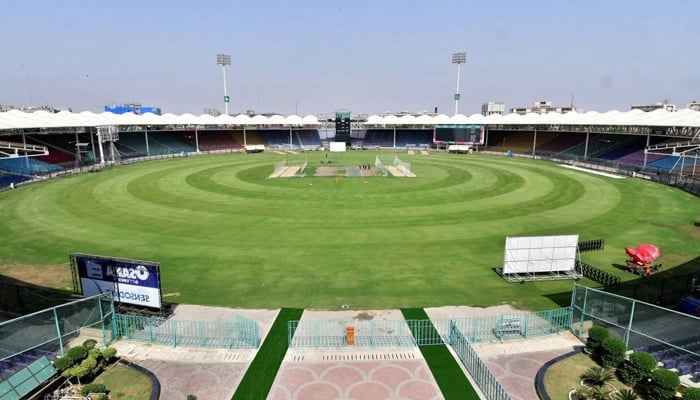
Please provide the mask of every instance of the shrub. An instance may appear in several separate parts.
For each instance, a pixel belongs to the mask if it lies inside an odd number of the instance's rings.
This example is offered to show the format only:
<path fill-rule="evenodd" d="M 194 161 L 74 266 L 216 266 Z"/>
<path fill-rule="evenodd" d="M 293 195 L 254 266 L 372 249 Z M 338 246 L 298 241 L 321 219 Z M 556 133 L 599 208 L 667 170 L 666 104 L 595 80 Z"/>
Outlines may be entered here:
<path fill-rule="evenodd" d="M 667 369 L 660 368 L 653 371 L 650 377 L 650 381 L 647 387 L 648 397 L 657 400 L 662 400 L 673 399 L 677 390 L 680 385 L 680 379 L 676 373 Z"/>
<path fill-rule="evenodd" d="M 629 360 L 624 361 L 619 370 L 621 379 L 625 382 L 632 385 L 636 384 L 644 379 L 649 377 L 651 373 L 657 366 L 657 361 L 654 356 L 646 352 L 635 352 L 630 355 Z"/>
<path fill-rule="evenodd" d="M 682 398 L 684 400 L 700 400 L 700 388 L 696 387 L 689 387 L 684 390 Z"/>
<path fill-rule="evenodd" d="M 614 379 L 614 375 L 611 371 L 604 368 L 596 367 L 591 367 L 584 372 L 581 377 L 582 379 L 595 387 L 601 387 L 610 382 Z"/>
<path fill-rule="evenodd" d="M 101 358 L 102 356 L 101 352 L 99 349 L 93 348 L 88 350 L 87 357 L 93 358 L 97 360 Z"/>
<path fill-rule="evenodd" d="M 93 349 L 97 343 L 98 342 L 94 339 L 88 339 L 83 342 L 82 346 L 87 350 Z"/>
<path fill-rule="evenodd" d="M 80 392 L 82 396 L 86 396 L 90 393 L 104 393 L 106 392 L 106 388 L 104 384 L 92 383 L 88 384 L 86 384 L 82 386 Z"/>
<path fill-rule="evenodd" d="M 62 376 L 69 379 L 74 377 L 78 379 L 78 380 L 88 375 L 88 369 L 84 368 L 80 365 L 75 365 L 70 368 L 66 369 L 62 374 Z"/>
<path fill-rule="evenodd" d="M 64 371 L 70 367 L 74 364 L 73 360 L 72 360 L 67 357 L 58 357 L 54 362 L 54 368 L 60 372 Z"/>
<path fill-rule="evenodd" d="M 639 399 L 639 396 L 633 391 L 629 389 L 621 389 L 619 392 L 615 393 L 614 397 L 613 395 L 613 400 L 635 400 Z"/>
<path fill-rule="evenodd" d="M 620 339 L 613 337 L 609 337 L 604 340 L 598 350 L 601 360 L 603 366 L 607 368 L 616 368 L 625 360 L 625 356 L 627 349 L 626 344 Z"/>
<path fill-rule="evenodd" d="M 89 357 L 83 360 L 80 364 L 80 366 L 88 370 L 88 373 L 92 375 L 96 374 L 100 368 L 99 368 L 97 360 L 93 358 Z"/>
<path fill-rule="evenodd" d="M 604 387 L 600 386 L 601 387 L 594 387 L 589 390 L 587 399 L 598 400 L 609 400 L 610 398 L 610 390 Z"/>
<path fill-rule="evenodd" d="M 117 350 L 112 347 L 108 347 L 102 350 L 102 356 L 104 357 L 105 361 L 110 362 L 112 358 L 116 356 Z"/>
<path fill-rule="evenodd" d="M 602 342 L 610 336 L 608 329 L 602 326 L 592 326 L 588 331 L 588 337 L 585 346 L 586 350 L 593 354 L 597 353 L 598 348 L 601 346 Z"/>
<path fill-rule="evenodd" d="M 86 357 L 87 353 L 87 351 L 84 347 L 80 346 L 75 346 L 77 347 L 73 347 L 68 350 L 65 356 L 73 361 L 73 363 L 76 363 L 82 360 Z"/>
<path fill-rule="evenodd" d="M 187 396 L 187 400 L 197 400 L 197 397 L 195 395 L 191 394 L 190 394 L 188 395 Z"/>

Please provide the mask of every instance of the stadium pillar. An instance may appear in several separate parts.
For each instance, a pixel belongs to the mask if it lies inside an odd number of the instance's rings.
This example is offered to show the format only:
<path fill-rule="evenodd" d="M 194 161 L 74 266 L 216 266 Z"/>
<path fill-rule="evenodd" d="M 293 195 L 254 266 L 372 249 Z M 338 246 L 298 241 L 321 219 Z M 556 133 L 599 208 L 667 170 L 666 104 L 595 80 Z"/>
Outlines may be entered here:
<path fill-rule="evenodd" d="M 396 147 L 396 126 L 394 126 L 393 129 L 393 148 L 395 151 Z"/>
<path fill-rule="evenodd" d="M 292 128 L 290 125 L 289 130 L 289 146 L 290 152 L 292 149 Z"/>
<path fill-rule="evenodd" d="M 198 140 L 198 129 L 196 125 L 195 126 L 195 140 L 196 152 L 198 153 L 200 152 Z"/>
<path fill-rule="evenodd" d="M 100 155 L 100 164 L 104 165 L 105 164 L 104 153 L 102 135 L 102 129 L 98 127 L 97 129 L 98 143 Z"/>
<path fill-rule="evenodd" d="M 534 132 L 533 142 L 532 151 L 532 156 L 534 159 L 536 152 L 536 144 L 537 134 L 537 130 L 535 127 Z"/>
<path fill-rule="evenodd" d="M 586 138 L 584 150 L 584 155 L 583 157 L 585 161 L 588 158 L 588 154 L 589 138 L 591 130 L 590 125 L 586 133 Z"/>
<path fill-rule="evenodd" d="M 150 151 L 148 137 L 148 129 L 149 128 L 145 127 L 144 131 L 146 150 L 146 155 L 149 156 L 150 156 Z"/>
<path fill-rule="evenodd" d="M 647 148 L 649 147 L 650 143 L 650 129 L 647 133 L 646 147 L 644 151 L 644 155 L 643 166 L 646 166 L 647 164 Z"/>
<path fill-rule="evenodd" d="M 26 139 L 25 134 L 23 129 L 22 132 L 22 138 L 23 146 L 26 150 Z M 30 168 L 29 165 L 29 157 L 25 157 L 26 168 L 28 172 Z"/>
<path fill-rule="evenodd" d="M 245 125 L 243 128 L 243 136 L 244 144 L 243 142 L 244 150 L 245 150 L 247 146 L 246 129 Z"/>

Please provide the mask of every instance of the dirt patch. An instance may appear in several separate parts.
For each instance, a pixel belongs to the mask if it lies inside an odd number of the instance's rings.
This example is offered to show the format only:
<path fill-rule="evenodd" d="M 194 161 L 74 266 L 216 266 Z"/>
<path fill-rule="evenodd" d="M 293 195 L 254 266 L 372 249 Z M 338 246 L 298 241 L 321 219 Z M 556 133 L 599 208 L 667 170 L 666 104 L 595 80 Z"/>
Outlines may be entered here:
<path fill-rule="evenodd" d="M 345 169 L 341 167 L 334 167 L 322 166 L 316 168 L 315 176 L 321 176 L 319 177 L 328 176 L 344 176 L 345 174 Z"/>
<path fill-rule="evenodd" d="M 0 262 L 0 278 L 9 281 L 13 280 L 40 286 L 64 290 L 72 290 L 72 279 L 70 269 L 68 265 L 41 265 Z"/>
<path fill-rule="evenodd" d="M 651 225 L 659 227 L 672 228 L 673 228 L 673 226 L 668 224 L 657 222 L 652 221 L 651 224 Z"/>
<path fill-rule="evenodd" d="M 354 319 L 361 320 L 370 320 L 374 319 L 374 315 L 368 312 L 359 312 L 354 318 Z"/>

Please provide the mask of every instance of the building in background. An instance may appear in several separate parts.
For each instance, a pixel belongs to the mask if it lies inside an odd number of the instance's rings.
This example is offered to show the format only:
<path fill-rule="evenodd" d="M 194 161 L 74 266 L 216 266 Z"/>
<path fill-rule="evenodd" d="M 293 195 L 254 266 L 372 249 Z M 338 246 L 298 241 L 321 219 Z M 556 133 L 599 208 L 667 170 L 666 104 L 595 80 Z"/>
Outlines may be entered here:
<path fill-rule="evenodd" d="M 573 103 L 569 106 L 553 106 L 551 101 L 538 101 L 534 102 L 532 107 L 511 108 L 510 112 L 522 115 L 536 113 L 536 114 L 557 113 L 563 114 L 577 111 Z"/>
<path fill-rule="evenodd" d="M 630 110 L 636 110 L 636 109 L 648 112 L 660 109 L 663 109 L 667 111 L 672 112 L 676 111 L 676 104 L 671 104 L 666 101 L 662 102 L 664 103 L 660 103 L 645 105 L 632 105 Z"/>
<path fill-rule="evenodd" d="M 129 112 L 139 115 L 146 113 L 152 113 L 157 115 L 161 115 L 161 109 L 156 107 L 151 107 L 143 106 L 139 103 L 129 103 L 127 104 L 109 105 L 105 105 L 104 110 L 106 112 L 111 112 L 115 114 L 123 114 Z"/>
<path fill-rule="evenodd" d="M 700 103 L 699 103 L 695 101 L 690 101 L 692 102 L 687 103 L 686 108 L 692 110 L 696 111 L 700 111 Z"/>
<path fill-rule="evenodd" d="M 221 113 L 218 109 L 214 108 L 204 108 L 203 110 L 203 114 L 212 116 L 217 117 L 221 115 Z"/>
<path fill-rule="evenodd" d="M 64 107 L 42 106 L 19 106 L 9 105 L 5 104 L 5 105 L 0 104 L 0 112 L 4 112 L 12 110 L 17 110 L 25 112 L 29 112 L 44 111 L 52 113 L 57 113 L 63 111 L 73 112 L 70 107 Z"/>
<path fill-rule="evenodd" d="M 481 114 L 485 116 L 494 115 L 494 114 L 503 115 L 505 112 L 505 102 L 483 102 L 481 109 Z"/>

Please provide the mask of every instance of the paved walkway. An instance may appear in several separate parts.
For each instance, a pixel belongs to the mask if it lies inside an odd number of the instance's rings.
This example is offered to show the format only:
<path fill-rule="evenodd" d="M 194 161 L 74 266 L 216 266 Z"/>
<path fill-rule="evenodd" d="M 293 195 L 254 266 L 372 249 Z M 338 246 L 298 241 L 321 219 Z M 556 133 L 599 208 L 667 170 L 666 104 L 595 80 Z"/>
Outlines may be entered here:
<path fill-rule="evenodd" d="M 403 349 L 376 349 L 372 351 L 338 348 L 323 351 L 313 350 L 308 358 L 304 351 L 290 350 L 279 371 L 267 400 L 310 400 L 333 399 L 358 400 L 440 400 L 444 399 L 428 367 L 419 350 L 415 348 Z"/>
<path fill-rule="evenodd" d="M 332 399 L 359 400 L 388 399 L 404 400 L 439 400 L 443 397 L 419 349 L 415 347 L 371 349 L 370 348 L 289 348 L 267 399 L 273 400 L 301 400 Z M 148 369 L 155 374 L 161 384 L 161 400 L 184 400 L 190 394 L 197 396 L 198 400 L 215 400 L 232 398 L 257 350 L 234 350 L 170 347 L 121 340 L 114 343 L 119 355 Z M 573 350 L 582 344 L 572 333 L 564 332 L 559 334 L 539 338 L 474 344 L 475 349 L 514 400 L 536 400 L 535 375 L 547 361 Z M 261 321 L 261 336 L 266 336 L 277 310 L 258 310 L 245 316 Z M 380 319 L 395 319 L 395 309 L 354 315 L 356 311 L 336 312 L 336 318 L 370 317 Z M 205 318 L 206 309 L 197 307 L 179 307 L 176 318 L 184 319 Z M 328 313 L 306 311 L 302 319 L 328 319 Z M 219 320 L 231 317 L 218 309 L 214 312 Z"/>
<path fill-rule="evenodd" d="M 535 378 L 539 370 L 549 361 L 561 355 L 574 351 L 576 346 L 583 345 L 574 335 L 568 332 L 561 333 L 549 336 L 531 339 L 515 340 L 502 343 L 481 343 L 474 345 L 477 352 L 486 363 L 489 369 L 499 381 L 510 395 L 513 400 L 538 400 L 535 388 Z"/>

